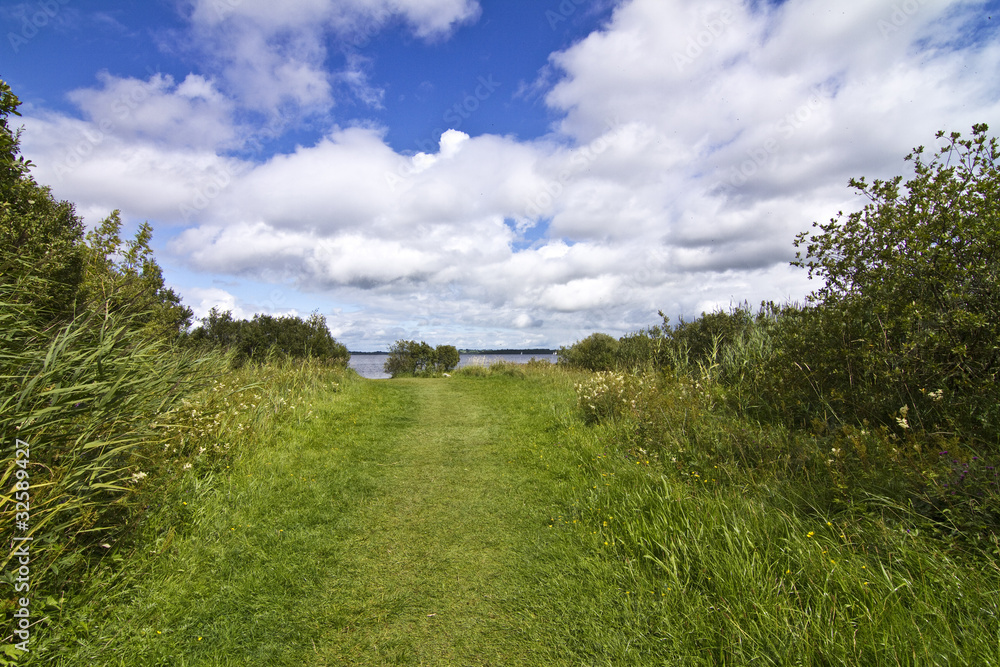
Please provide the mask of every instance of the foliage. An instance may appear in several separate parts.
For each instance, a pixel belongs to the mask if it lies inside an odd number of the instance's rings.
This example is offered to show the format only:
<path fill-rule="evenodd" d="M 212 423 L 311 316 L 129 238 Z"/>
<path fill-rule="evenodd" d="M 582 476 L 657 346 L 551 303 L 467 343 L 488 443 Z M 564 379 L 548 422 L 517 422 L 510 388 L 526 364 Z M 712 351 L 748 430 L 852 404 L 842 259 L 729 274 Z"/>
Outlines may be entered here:
<path fill-rule="evenodd" d="M 104 312 L 132 318 L 135 323 L 158 337 L 176 338 L 189 327 L 193 313 L 190 308 L 183 306 L 179 297 L 172 289 L 165 287 L 160 267 L 156 262 L 149 244 L 152 237 L 152 229 L 147 222 L 142 224 L 133 240 L 123 242 L 120 236 L 122 224 L 119 211 L 115 210 L 86 236 L 85 267 L 82 288 L 83 309 L 92 312 Z"/>
<path fill-rule="evenodd" d="M 451 345 L 440 345 L 435 349 L 436 365 L 441 372 L 449 372 L 457 367 L 460 362 L 460 354 L 457 348 Z"/>
<path fill-rule="evenodd" d="M 0 284 L 14 288 L 6 292 L 6 299 L 24 299 L 23 303 L 32 305 L 24 314 L 33 318 L 33 323 L 42 326 L 55 319 L 64 320 L 71 318 L 73 305 L 82 279 L 83 265 L 83 249 L 80 244 L 83 234 L 83 224 L 70 203 L 56 201 L 48 188 L 38 185 L 28 173 L 31 163 L 19 154 L 20 132 L 10 128 L 10 117 L 19 115 L 17 109 L 20 103 L 7 84 L 0 79 Z"/>
<path fill-rule="evenodd" d="M 28 173 L 31 164 L 19 155 L 19 135 L 8 122 L 17 114 L 18 98 L 0 81 L 0 448 L 12 452 L 15 439 L 29 444 L 30 458 L 22 469 L 11 455 L 0 466 L 0 533 L 13 536 L 17 512 L 11 488 L 26 475 L 30 481 L 30 520 L 17 531 L 31 538 L 32 639 L 44 637 L 65 599 L 85 585 L 94 571 L 116 570 L 109 563 L 125 563 L 162 536 L 140 533 L 148 514 L 181 485 L 198 482 L 255 442 L 296 407 L 297 400 L 284 395 L 302 391 L 302 379 L 316 373 L 343 375 L 339 369 L 317 371 L 308 363 L 294 369 L 247 368 L 252 378 L 230 376 L 223 355 L 176 344 L 191 314 L 165 285 L 150 247 L 151 227 L 142 224 L 134 240 L 122 242 L 120 215 L 114 213 L 85 238 L 82 223 L 69 203 L 54 201 L 48 189 L 37 185 Z M 346 351 L 333 345 L 323 318 L 315 316 L 301 326 L 306 347 L 346 361 Z M 235 396 L 247 397 L 247 385 L 265 381 L 282 371 L 298 378 L 255 393 L 259 400 L 240 402 L 238 416 L 220 408 Z M 4 553 L 0 568 L 8 577 L 11 554 Z M 5 600 L 0 609 L 6 615 L 13 601 Z M 171 523 L 166 539 L 179 527 Z"/>
<path fill-rule="evenodd" d="M 914 163 L 915 176 L 901 189 L 902 177 L 868 183 L 863 178 L 850 180 L 850 185 L 871 201 L 861 211 L 832 219 L 812 235 L 800 234 L 795 244 L 806 249 L 795 262 L 826 283 L 812 295 L 824 315 L 839 322 L 831 333 L 840 338 L 834 364 L 814 369 L 820 382 L 841 393 L 854 417 L 886 423 L 904 405 L 910 422 L 928 430 L 943 430 L 990 442 L 995 447 L 1000 441 L 1000 399 L 996 389 L 1000 362 L 1000 172 L 1000 148 L 985 124 L 974 126 L 970 140 L 954 132 L 927 163 L 921 146 L 905 158 Z"/>
<path fill-rule="evenodd" d="M 631 416 L 586 427 L 572 412 L 573 386 L 585 373 L 539 363 L 539 371 L 410 383 L 345 382 L 342 393 L 310 394 L 315 415 L 260 441 L 230 469 L 200 483 L 193 476 L 167 500 L 152 548 L 128 556 L 136 584 L 131 591 L 98 583 L 86 608 L 52 612 L 63 633 L 47 627 L 39 636 L 54 637 L 44 664 L 282 664 L 349 661 L 359 664 L 490 664 L 501 654 L 505 665 L 807 665 L 996 664 L 1000 581 L 995 540 L 973 550 L 900 519 L 909 508 L 885 499 L 876 508 L 826 503 L 831 441 L 816 438 L 818 462 L 801 456 L 803 439 L 788 440 L 789 431 L 736 418 L 714 396 L 719 387 L 665 376 L 649 395 L 665 397 L 664 435 L 680 449 L 646 449 L 622 439 Z M 771 473 L 739 453 L 761 452 L 775 465 Z M 882 434 L 851 434 L 869 449 Z M 275 631 L 255 635 L 262 623 Z M 284 393 L 302 397 L 299 386 Z"/>
<path fill-rule="evenodd" d="M 613 371 L 598 371 L 575 385 L 578 397 L 578 407 L 583 416 L 585 423 L 591 424 L 613 422 L 637 411 L 637 400 L 641 400 L 646 384 L 652 379 L 635 374 L 629 374 Z"/>
<path fill-rule="evenodd" d="M 602 333 L 595 333 L 569 347 L 561 347 L 558 352 L 558 363 L 569 367 L 595 371 L 608 371 L 614 369 L 616 364 L 616 355 L 619 345 L 619 341 L 609 335 Z"/>
<path fill-rule="evenodd" d="M 204 345 L 233 352 L 234 363 L 238 366 L 248 362 L 264 362 L 271 358 L 286 359 L 314 359 L 324 363 L 346 367 L 350 357 L 347 348 L 332 337 L 327 326 L 325 317 L 316 312 L 304 321 L 296 316 L 276 317 L 264 314 L 256 314 L 252 320 L 234 320 L 231 311 L 221 312 L 213 307 L 207 317 L 201 320 L 202 325 L 190 334 L 189 341 L 196 345 Z"/>
<path fill-rule="evenodd" d="M 1000 397 L 995 376 L 1000 365 L 1000 305 L 996 249 L 1000 243 L 998 145 L 979 124 L 968 141 L 953 133 L 928 163 L 919 147 L 909 157 L 917 174 L 909 181 L 850 181 L 871 203 L 856 213 L 836 218 L 796 244 L 805 250 L 795 263 L 826 283 L 805 306 L 764 303 L 756 311 L 745 304 L 670 327 L 668 323 L 621 339 L 615 364 L 619 371 L 579 383 L 578 400 L 583 420 L 612 430 L 619 445 L 668 459 L 680 471 L 741 470 L 737 478 L 755 480 L 820 511 L 832 513 L 858 507 L 881 513 L 889 506 L 897 521 L 965 545 L 990 545 L 1000 530 Z M 656 389 L 632 390 L 651 367 L 659 373 Z"/>
<path fill-rule="evenodd" d="M 119 538 L 128 514 L 123 503 L 130 491 L 132 459 L 155 453 L 162 442 L 152 425 L 157 416 L 168 410 L 197 383 L 205 361 L 188 354 L 181 354 L 149 336 L 129 320 L 106 313 L 81 315 L 63 326 L 38 329 L 15 308 L 0 307 L 0 326 L 11 345 L 2 347 L 0 359 L 0 438 L 6 448 L 17 438 L 30 444 L 31 509 L 28 535 L 32 537 L 32 585 L 40 585 L 54 577 L 70 577 L 103 550 L 97 545 Z M 13 502 L 4 494 L 0 530 L 8 535 L 13 526 Z M 0 488 L 9 489 L 16 470 L 11 456 L 0 472 Z M 0 288 L 0 301 L 5 303 L 12 288 Z"/>
<path fill-rule="evenodd" d="M 619 339 L 617 348 L 615 352 L 615 367 L 620 370 L 632 371 L 645 370 L 665 366 L 668 353 L 666 332 L 670 330 L 665 323 L 664 327 L 654 326 L 638 332 L 627 334 Z"/>
<path fill-rule="evenodd" d="M 460 354 L 455 346 L 443 345 L 433 348 L 425 342 L 398 340 L 390 347 L 389 356 L 384 365 L 384 371 L 394 378 L 404 376 L 426 376 L 449 372 L 457 366 L 460 360 Z"/>

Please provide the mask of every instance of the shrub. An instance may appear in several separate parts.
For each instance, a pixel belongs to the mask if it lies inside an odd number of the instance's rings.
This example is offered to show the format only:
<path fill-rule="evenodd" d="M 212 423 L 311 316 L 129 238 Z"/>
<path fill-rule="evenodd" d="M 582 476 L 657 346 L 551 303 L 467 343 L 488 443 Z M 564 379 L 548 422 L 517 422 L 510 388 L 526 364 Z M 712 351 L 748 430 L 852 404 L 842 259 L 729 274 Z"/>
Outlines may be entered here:
<path fill-rule="evenodd" d="M 901 189 L 902 177 L 868 183 L 863 178 L 850 180 L 850 185 L 871 201 L 862 210 L 847 216 L 839 215 L 812 235 L 800 234 L 795 244 L 806 249 L 795 262 L 826 283 L 811 297 L 827 321 L 820 323 L 827 338 L 838 337 L 835 358 L 812 369 L 823 392 L 849 395 L 853 419 L 867 419 L 892 426 L 897 409 L 906 405 L 911 423 L 928 430 L 944 430 L 1000 446 L 1000 399 L 996 385 L 1000 370 L 1000 249 L 1000 146 L 995 138 L 987 138 L 987 125 L 975 125 L 971 140 L 953 132 L 927 163 L 919 146 L 905 159 L 914 163 L 915 176 Z M 944 402 L 927 398 L 943 392 Z"/>
<path fill-rule="evenodd" d="M 221 312 L 213 308 L 207 317 L 202 319 L 202 326 L 190 334 L 189 341 L 197 346 L 206 346 L 233 352 L 233 361 L 237 367 L 248 362 L 262 363 L 270 359 L 310 359 L 336 366 L 346 367 L 350 358 L 347 348 L 332 337 L 327 326 L 325 317 L 314 311 L 306 321 L 294 316 L 276 317 L 264 314 L 256 314 L 252 320 L 234 320 L 231 311 Z"/>
<path fill-rule="evenodd" d="M 460 360 L 460 354 L 455 346 L 443 345 L 433 348 L 425 342 L 407 341 L 396 341 L 390 349 L 390 354 L 384 365 L 384 371 L 393 377 L 430 375 L 449 372 L 457 366 Z"/>
<path fill-rule="evenodd" d="M 615 368 L 616 362 L 616 353 L 619 345 L 619 341 L 607 334 L 595 333 L 569 347 L 561 347 L 558 353 L 558 363 L 568 366 L 593 371 L 609 371 Z"/>

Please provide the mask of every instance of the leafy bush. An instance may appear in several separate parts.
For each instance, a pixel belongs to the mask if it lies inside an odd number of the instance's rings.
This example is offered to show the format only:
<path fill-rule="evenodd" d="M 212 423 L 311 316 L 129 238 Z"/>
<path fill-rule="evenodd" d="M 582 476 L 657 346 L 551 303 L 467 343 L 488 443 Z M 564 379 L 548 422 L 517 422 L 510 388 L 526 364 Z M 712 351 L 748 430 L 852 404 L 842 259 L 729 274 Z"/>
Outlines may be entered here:
<path fill-rule="evenodd" d="M 838 215 L 812 235 L 800 234 L 795 245 L 806 248 L 795 262 L 826 282 L 812 297 L 826 317 L 840 323 L 822 325 L 840 338 L 836 358 L 814 369 L 827 392 L 847 395 L 854 417 L 891 424 L 897 409 L 906 406 L 910 422 L 927 430 L 943 430 L 1000 446 L 1000 402 L 996 384 L 1000 370 L 1000 224 L 1000 146 L 995 138 L 987 138 L 987 125 L 975 125 L 971 140 L 953 132 L 927 164 L 920 146 L 905 158 L 914 163 L 915 176 L 901 189 L 902 177 L 870 183 L 854 178 L 849 184 L 871 201 L 862 210 L 848 216 Z M 934 401 L 930 396 L 944 395 L 945 401 Z"/>
<path fill-rule="evenodd" d="M 687 474 L 756 483 L 777 491 L 812 511 L 837 512 L 851 507 L 888 514 L 941 535 L 994 548 L 1000 525 L 1000 390 L 996 387 L 1000 365 L 1000 255 L 1000 145 L 978 124 L 969 140 L 952 133 L 928 163 L 919 147 L 906 159 L 914 162 L 915 176 L 904 184 L 902 177 L 870 184 L 859 178 L 850 184 L 871 201 L 861 212 L 835 218 L 811 236 L 799 235 L 796 245 L 806 251 L 794 262 L 825 282 L 805 306 L 765 303 L 755 312 L 745 305 L 670 327 L 665 316 L 663 326 L 623 338 L 618 346 L 617 368 L 655 368 L 659 373 L 656 391 L 631 392 L 638 375 L 605 374 L 578 385 L 580 406 L 589 424 L 613 424 L 613 438 L 626 449 L 647 451 Z M 560 356 L 583 358 L 588 346 L 578 344 Z"/>
<path fill-rule="evenodd" d="M 616 354 L 619 344 L 618 340 L 606 334 L 600 333 L 595 333 L 569 347 L 561 347 L 558 353 L 558 363 L 571 367 L 594 371 L 610 371 L 616 367 Z"/>
<path fill-rule="evenodd" d="M 390 349 L 390 354 L 384 365 L 384 370 L 392 377 L 430 375 L 449 372 L 457 366 L 460 360 L 460 354 L 455 346 L 443 345 L 433 348 L 425 342 L 407 341 L 396 341 Z"/>

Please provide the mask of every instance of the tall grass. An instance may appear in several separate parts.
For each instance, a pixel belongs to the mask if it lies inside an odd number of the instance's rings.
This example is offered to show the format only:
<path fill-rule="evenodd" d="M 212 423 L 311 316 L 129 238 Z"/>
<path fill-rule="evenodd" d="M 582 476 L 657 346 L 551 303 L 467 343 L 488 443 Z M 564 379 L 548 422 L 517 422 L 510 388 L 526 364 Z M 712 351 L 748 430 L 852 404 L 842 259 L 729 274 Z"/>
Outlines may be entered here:
<path fill-rule="evenodd" d="M 613 573 L 621 596 L 608 606 L 608 617 L 619 604 L 632 633 L 635 664 L 722 665 L 797 665 L 1000 664 L 1000 539 L 982 518 L 996 498 L 995 469 L 951 450 L 919 451 L 921 439 L 851 426 L 831 428 L 823 421 L 806 430 L 755 420 L 738 411 L 720 377 L 744 366 L 739 358 L 720 354 L 714 364 L 656 376 L 618 372 L 581 375 L 576 381 L 578 416 L 589 428 L 568 431 L 568 447 L 579 452 L 579 469 L 590 481 L 563 499 L 565 514 L 583 526 L 576 537 L 598 557 L 593 572 Z M 980 492 L 974 511 L 959 512 L 975 484 Z M 945 490 L 960 479 L 964 488 L 953 496 Z M 750 358 L 763 347 L 749 339 Z"/>
<path fill-rule="evenodd" d="M 318 387 L 334 391 L 344 372 L 309 363 L 254 365 L 235 373 L 227 356 L 184 349 L 151 337 L 129 318 L 103 313 L 87 313 L 65 321 L 53 320 L 38 312 L 23 292 L 39 280 L 0 284 L 0 437 L 5 454 L 0 472 L 0 533 L 30 542 L 30 577 L 33 619 L 37 630 L 48 627 L 53 614 L 66 613 L 92 573 L 102 571 L 103 583 L 141 571 L 147 548 L 183 527 L 161 513 L 173 493 L 206 479 L 253 446 L 275 425 L 290 416 L 308 414 L 309 406 L 301 401 Z M 17 570 L 14 549 L 0 554 L 0 577 L 13 586 Z M 14 483 L 27 484 L 30 499 L 27 525 L 18 518 Z M 29 462 L 22 472 L 13 456 L 16 440 L 29 445 Z M 64 628 L 53 627 L 34 635 L 55 642 Z M 5 616 L 14 602 L 6 597 L 2 603 Z"/>
<path fill-rule="evenodd" d="M 0 431 L 5 448 L 13 449 L 15 438 L 30 444 L 30 529 L 18 533 L 32 538 L 33 584 L 44 587 L 51 569 L 68 570 L 80 561 L 87 550 L 113 539 L 123 513 L 122 498 L 130 489 L 130 463 L 162 442 L 152 425 L 154 418 L 172 408 L 189 385 L 195 382 L 205 362 L 144 337 L 126 322 L 94 315 L 80 316 L 67 324 L 40 331 L 22 327 L 21 315 L 16 309 L 0 309 L 0 325 L 15 341 L 0 353 Z M 3 534 L 10 534 L 14 517 L 12 496 L 4 495 Z M 0 488 L 11 489 L 16 465 L 11 456 L 0 475 Z M 10 555 L 5 553 L 0 566 L 6 573 Z"/>

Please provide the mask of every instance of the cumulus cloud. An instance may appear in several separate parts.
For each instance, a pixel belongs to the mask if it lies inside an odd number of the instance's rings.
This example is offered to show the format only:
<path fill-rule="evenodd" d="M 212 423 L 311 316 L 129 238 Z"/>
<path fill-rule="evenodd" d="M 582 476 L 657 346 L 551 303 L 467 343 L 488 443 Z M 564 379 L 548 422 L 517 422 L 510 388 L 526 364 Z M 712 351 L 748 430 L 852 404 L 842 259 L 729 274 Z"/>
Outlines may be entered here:
<path fill-rule="evenodd" d="M 403 20 L 416 36 L 425 40 L 443 39 L 459 26 L 477 20 L 481 10 L 477 0 L 298 0 L 277 3 L 269 0 L 191 0 L 188 13 L 192 26 L 192 48 L 219 68 L 230 90 L 244 108 L 268 113 L 280 108 L 286 116 L 293 110 L 303 113 L 319 112 L 337 104 L 334 86 L 339 83 L 367 106 L 377 107 L 384 93 L 368 81 L 364 60 L 356 53 L 394 19 Z M 331 33 L 347 60 L 339 70 L 331 71 L 327 39 Z"/>
<path fill-rule="evenodd" d="M 157 73 L 151 75 L 147 80 L 117 77 L 104 70 L 96 75 L 101 87 L 74 90 L 69 95 L 69 99 L 77 105 L 85 117 L 96 127 L 125 140 L 144 140 L 189 148 L 217 149 L 230 146 L 237 136 L 232 120 L 233 103 L 217 90 L 214 83 L 202 76 L 191 74 L 178 84 L 171 76 Z"/>

